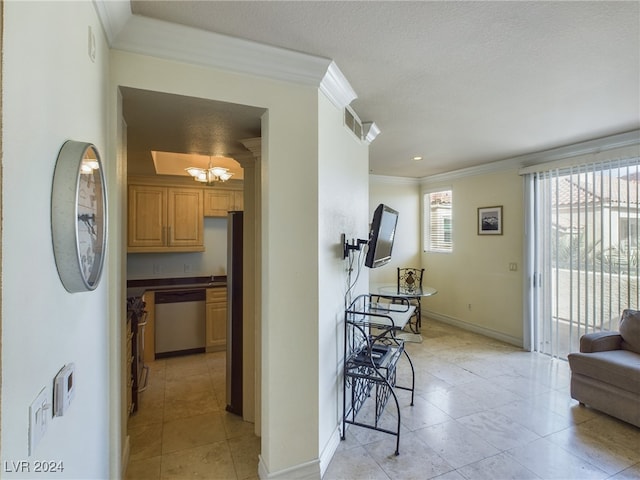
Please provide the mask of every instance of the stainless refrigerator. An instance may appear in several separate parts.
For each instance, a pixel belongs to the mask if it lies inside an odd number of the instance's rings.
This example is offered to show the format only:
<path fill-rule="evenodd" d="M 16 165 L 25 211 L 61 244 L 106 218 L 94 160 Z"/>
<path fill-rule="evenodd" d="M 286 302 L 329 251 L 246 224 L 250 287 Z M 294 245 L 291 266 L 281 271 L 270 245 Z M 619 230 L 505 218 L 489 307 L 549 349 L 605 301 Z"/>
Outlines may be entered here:
<path fill-rule="evenodd" d="M 232 211 L 228 213 L 227 260 L 227 337 L 226 360 L 226 410 L 237 415 L 242 415 L 243 351 L 243 236 L 243 211 Z"/>

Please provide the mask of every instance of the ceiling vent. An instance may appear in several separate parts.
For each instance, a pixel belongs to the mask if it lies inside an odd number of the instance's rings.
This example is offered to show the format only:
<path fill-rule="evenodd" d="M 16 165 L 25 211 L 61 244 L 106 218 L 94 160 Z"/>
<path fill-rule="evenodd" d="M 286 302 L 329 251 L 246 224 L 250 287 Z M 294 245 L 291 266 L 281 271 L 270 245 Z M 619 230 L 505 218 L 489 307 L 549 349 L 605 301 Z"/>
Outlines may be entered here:
<path fill-rule="evenodd" d="M 352 109 L 347 106 L 344 110 L 344 123 L 347 128 L 355 134 L 358 139 L 370 144 L 377 136 L 380 132 L 380 130 L 374 122 L 370 122 L 362 123 L 361 121 Z"/>

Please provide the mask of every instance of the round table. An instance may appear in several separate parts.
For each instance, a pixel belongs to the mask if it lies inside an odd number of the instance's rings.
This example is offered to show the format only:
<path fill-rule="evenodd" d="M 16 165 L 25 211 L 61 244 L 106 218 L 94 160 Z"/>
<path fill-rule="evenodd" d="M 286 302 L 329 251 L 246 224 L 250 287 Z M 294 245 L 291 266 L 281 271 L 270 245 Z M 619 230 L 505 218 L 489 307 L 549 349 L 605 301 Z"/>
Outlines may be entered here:
<path fill-rule="evenodd" d="M 429 297 L 438 293 L 437 289 L 428 286 L 416 287 L 412 289 L 402 288 L 395 284 L 372 284 L 370 287 L 370 293 L 376 295 L 376 294 L 391 297 L 410 299 L 417 300 L 417 312 L 416 329 L 413 333 L 420 333 L 421 321 L 421 310 L 420 299 L 424 297 Z"/>
<path fill-rule="evenodd" d="M 438 293 L 437 289 L 427 286 L 419 287 L 409 290 L 405 288 L 400 288 L 396 285 L 386 284 L 372 284 L 370 287 L 370 293 L 391 296 L 406 298 L 410 298 L 427 297 L 432 296 Z"/>

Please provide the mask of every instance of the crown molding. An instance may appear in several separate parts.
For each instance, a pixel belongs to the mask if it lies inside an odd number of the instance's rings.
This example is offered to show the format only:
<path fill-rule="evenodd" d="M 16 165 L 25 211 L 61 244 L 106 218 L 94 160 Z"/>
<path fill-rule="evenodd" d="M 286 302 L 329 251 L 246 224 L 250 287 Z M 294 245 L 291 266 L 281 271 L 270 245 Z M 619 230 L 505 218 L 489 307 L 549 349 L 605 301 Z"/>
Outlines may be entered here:
<path fill-rule="evenodd" d="M 424 177 L 420 179 L 423 186 L 427 186 L 435 183 L 446 182 L 465 177 L 488 174 L 513 170 L 518 170 L 521 174 L 526 172 L 525 168 L 543 165 L 548 165 L 560 161 L 592 154 L 630 147 L 632 148 L 640 145 L 640 130 L 631 131 L 600 138 L 565 146 L 501 160 L 476 166 Z"/>
<path fill-rule="evenodd" d="M 327 59 L 265 45 L 180 25 L 136 15 L 132 15 L 127 23 L 113 43 L 113 48 L 156 57 L 261 77 L 304 85 L 319 86 L 331 62 Z"/>
<path fill-rule="evenodd" d="M 367 144 L 371 144 L 380 133 L 381 131 L 379 127 L 373 122 L 364 122 L 362 124 L 364 132 L 364 139 Z"/>
<path fill-rule="evenodd" d="M 420 179 L 420 181 L 423 186 L 427 186 L 431 184 L 450 181 L 458 179 L 478 175 L 483 175 L 511 170 L 516 170 L 520 168 L 520 164 L 514 163 L 514 159 L 506 159 L 457 170 L 428 176 Z"/>
<path fill-rule="evenodd" d="M 111 48 L 219 69 L 292 83 L 317 87 L 339 108 L 343 108 L 354 100 L 357 96 L 346 78 L 335 63 L 330 59 L 270 46 L 194 28 L 131 14 L 130 1 L 94 0 L 94 4 Z"/>
<path fill-rule="evenodd" d="M 112 46 L 115 39 L 122 30 L 132 15 L 130 0 L 93 0 L 93 3 L 103 28 L 109 46 Z"/>
<path fill-rule="evenodd" d="M 640 130 L 635 130 L 592 140 L 551 150 L 518 157 L 522 174 L 580 164 L 587 162 L 597 162 L 612 156 L 637 157 L 640 153 Z"/>
<path fill-rule="evenodd" d="M 420 184 L 420 179 L 416 178 L 379 175 L 370 174 L 369 177 L 370 184 L 387 185 L 419 186 Z"/>
<path fill-rule="evenodd" d="M 329 99 L 335 106 L 341 109 L 344 108 L 352 102 L 357 96 L 346 78 L 335 63 L 336 62 L 331 61 L 320 83 L 320 89 Z"/>

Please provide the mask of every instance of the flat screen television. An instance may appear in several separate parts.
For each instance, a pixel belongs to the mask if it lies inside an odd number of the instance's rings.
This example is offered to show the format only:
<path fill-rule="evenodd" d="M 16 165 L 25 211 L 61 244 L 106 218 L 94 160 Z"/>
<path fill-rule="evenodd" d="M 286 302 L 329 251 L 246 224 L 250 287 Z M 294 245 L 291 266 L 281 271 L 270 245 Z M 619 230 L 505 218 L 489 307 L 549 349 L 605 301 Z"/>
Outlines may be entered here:
<path fill-rule="evenodd" d="M 398 218 L 398 212 L 386 205 L 381 204 L 375 209 L 374 213 L 369 236 L 367 255 L 365 261 L 365 265 L 370 268 L 376 268 L 387 264 L 391 259 L 392 250 L 395 236 L 395 232 Z"/>

